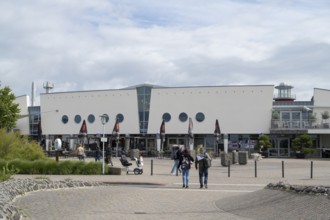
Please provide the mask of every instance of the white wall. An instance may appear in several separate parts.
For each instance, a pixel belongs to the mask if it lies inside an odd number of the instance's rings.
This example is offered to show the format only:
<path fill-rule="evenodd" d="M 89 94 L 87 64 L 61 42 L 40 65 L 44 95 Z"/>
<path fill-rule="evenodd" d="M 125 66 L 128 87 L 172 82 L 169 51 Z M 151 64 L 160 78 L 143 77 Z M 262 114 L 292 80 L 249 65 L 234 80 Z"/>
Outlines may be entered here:
<path fill-rule="evenodd" d="M 30 101 L 29 96 L 26 95 L 22 96 L 16 97 L 15 101 L 13 102 L 19 105 L 20 111 L 19 115 L 24 116 L 28 115 L 28 111 L 29 99 Z M 19 119 L 18 120 L 16 124 L 15 130 L 20 130 L 21 134 L 24 135 L 29 135 L 29 117 L 23 117 Z"/>
<path fill-rule="evenodd" d="M 313 113 L 316 113 L 317 121 L 320 122 L 324 122 L 322 119 L 321 114 L 326 111 L 328 111 L 330 114 L 330 90 L 320 89 L 315 88 L 314 91 L 314 104 Z M 327 122 L 330 122 L 330 119 L 328 119 Z"/>
<path fill-rule="evenodd" d="M 314 106 L 320 107 L 325 106 L 330 107 L 330 90 L 314 88 L 314 95 L 313 93 L 314 101 Z"/>
<path fill-rule="evenodd" d="M 161 88 L 153 89 L 152 91 L 148 133 L 158 133 L 162 119 L 162 115 L 166 112 L 170 113 L 172 117 L 170 121 L 166 125 L 166 134 L 173 134 L 178 133 L 185 134 L 188 130 L 188 120 L 183 123 L 179 120 L 179 114 L 183 112 L 187 113 L 193 120 L 194 127 L 193 132 L 197 134 L 213 134 L 215 127 L 215 120 L 218 119 L 222 133 L 235 133 L 239 134 L 260 133 L 269 133 L 274 85 L 266 85 L 264 86 L 230 86 L 208 87 L 167 88 Z M 205 120 L 201 122 L 196 121 L 195 116 L 199 111 L 205 114 Z"/>
<path fill-rule="evenodd" d="M 118 113 L 124 114 L 124 121 L 120 125 L 120 134 L 139 133 L 137 98 L 136 89 L 132 89 L 130 90 L 115 90 L 93 91 L 70 92 L 58 93 L 41 94 L 40 100 L 41 106 L 41 113 L 43 134 L 78 134 L 83 120 L 85 119 L 87 124 L 88 134 L 92 134 L 103 133 L 103 126 L 99 116 L 105 113 L 109 115 L 110 119 L 108 123 L 105 126 L 105 130 L 107 134 L 112 133 L 115 122 L 115 118 Z M 73 121 L 76 114 L 80 114 L 82 121 L 78 124 Z M 89 114 L 93 114 L 95 117 L 95 122 L 91 124 L 87 119 Z M 69 118 L 69 122 L 66 124 L 62 124 L 62 116 L 66 114 Z"/>

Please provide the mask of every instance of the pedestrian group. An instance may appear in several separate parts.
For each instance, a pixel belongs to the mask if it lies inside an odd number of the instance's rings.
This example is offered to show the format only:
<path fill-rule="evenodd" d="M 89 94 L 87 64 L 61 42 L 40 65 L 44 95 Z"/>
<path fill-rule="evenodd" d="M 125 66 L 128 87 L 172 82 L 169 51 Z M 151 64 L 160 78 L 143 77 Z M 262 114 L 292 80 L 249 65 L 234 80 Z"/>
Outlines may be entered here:
<path fill-rule="evenodd" d="M 174 159 L 174 163 L 171 171 L 171 175 L 174 175 L 176 171 L 177 172 L 179 171 L 182 175 L 182 188 L 189 188 L 189 176 L 190 170 L 192 165 L 195 164 L 195 167 L 199 174 L 199 178 L 200 188 L 208 188 L 208 170 L 211 165 L 211 158 L 208 153 L 204 151 L 203 146 L 199 146 L 196 151 L 196 156 L 194 159 L 191 155 L 189 149 L 181 147 L 175 152 L 173 157 Z"/>

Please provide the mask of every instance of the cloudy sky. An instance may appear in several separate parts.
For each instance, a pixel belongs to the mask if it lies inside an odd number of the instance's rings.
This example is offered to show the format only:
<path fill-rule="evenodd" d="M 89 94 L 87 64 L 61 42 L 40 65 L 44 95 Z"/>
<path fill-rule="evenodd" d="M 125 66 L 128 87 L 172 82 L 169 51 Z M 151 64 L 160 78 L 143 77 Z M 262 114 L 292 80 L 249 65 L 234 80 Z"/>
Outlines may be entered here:
<path fill-rule="evenodd" d="M 297 100 L 310 100 L 314 88 L 330 89 L 330 0 L 137 0 L 29 0 L 0 0 L 0 74 L 1 86 L 9 86 L 16 96 L 30 94 L 32 81 L 37 85 L 37 93 L 43 93 L 43 82 L 50 81 L 55 84 L 54 92 L 103 89 L 116 89 L 146 83 L 167 86 L 264 85 L 278 85 L 281 81 L 294 86 L 293 93 L 297 94 Z"/>

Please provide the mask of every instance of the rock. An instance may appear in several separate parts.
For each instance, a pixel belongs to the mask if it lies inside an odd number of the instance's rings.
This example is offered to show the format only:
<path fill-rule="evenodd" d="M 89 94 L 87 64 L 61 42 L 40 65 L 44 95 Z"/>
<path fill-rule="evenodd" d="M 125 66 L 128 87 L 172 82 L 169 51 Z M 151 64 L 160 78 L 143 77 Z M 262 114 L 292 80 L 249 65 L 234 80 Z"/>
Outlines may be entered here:
<path fill-rule="evenodd" d="M 310 194 L 315 195 L 324 195 L 328 197 L 330 200 L 330 188 L 322 186 L 303 186 L 291 185 L 282 181 L 281 181 L 277 183 L 269 183 L 266 187 L 266 188 L 271 189 L 283 190 L 298 193 Z"/>

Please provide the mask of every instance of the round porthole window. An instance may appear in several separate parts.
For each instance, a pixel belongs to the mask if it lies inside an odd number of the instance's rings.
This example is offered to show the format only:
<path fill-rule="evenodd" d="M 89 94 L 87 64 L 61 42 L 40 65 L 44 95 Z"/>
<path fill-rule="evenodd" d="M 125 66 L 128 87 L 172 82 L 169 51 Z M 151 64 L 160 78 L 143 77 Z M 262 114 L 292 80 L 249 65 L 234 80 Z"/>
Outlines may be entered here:
<path fill-rule="evenodd" d="M 169 122 L 171 119 L 171 115 L 168 113 L 164 113 L 162 117 L 163 120 L 165 120 L 165 122 Z"/>
<path fill-rule="evenodd" d="M 80 123 L 81 121 L 81 116 L 80 115 L 76 115 L 74 119 L 74 120 L 76 123 Z"/>
<path fill-rule="evenodd" d="M 94 123 L 95 121 L 95 116 L 92 114 L 91 113 L 88 117 L 88 122 L 90 123 Z"/>
<path fill-rule="evenodd" d="M 200 122 L 204 121 L 205 117 L 205 115 L 201 112 L 200 112 L 196 114 L 196 119 L 199 123 Z"/>
<path fill-rule="evenodd" d="M 69 119 L 67 115 L 63 115 L 62 117 L 62 121 L 64 124 L 68 123 Z"/>
<path fill-rule="evenodd" d="M 188 115 L 184 112 L 182 112 L 181 114 L 180 112 L 179 119 L 182 123 L 183 122 L 187 121 L 188 117 Z"/>
<path fill-rule="evenodd" d="M 119 113 L 120 114 L 117 114 L 116 118 L 117 118 L 119 123 L 123 122 L 124 118 L 123 114 Z"/>

